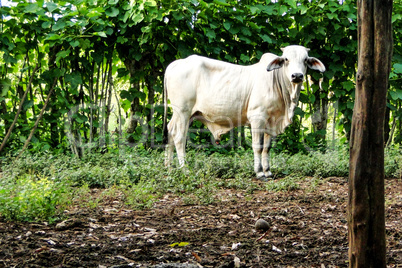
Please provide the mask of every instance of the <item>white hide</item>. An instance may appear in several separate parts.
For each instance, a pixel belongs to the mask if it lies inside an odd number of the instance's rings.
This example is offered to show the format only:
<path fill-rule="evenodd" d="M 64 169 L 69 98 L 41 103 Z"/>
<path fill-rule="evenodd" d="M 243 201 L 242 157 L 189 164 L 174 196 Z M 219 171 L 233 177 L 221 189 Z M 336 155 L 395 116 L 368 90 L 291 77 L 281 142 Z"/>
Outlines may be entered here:
<path fill-rule="evenodd" d="M 277 136 L 291 123 L 295 108 L 298 102 L 302 81 L 292 82 L 292 75 L 302 79 L 305 77 L 307 67 L 323 72 L 326 68 L 319 60 L 308 56 L 308 49 L 301 46 L 290 46 L 283 49 L 283 55 L 279 57 L 270 53 L 264 54 L 258 63 L 248 66 L 237 65 L 195 55 L 172 62 L 167 68 L 165 74 L 165 97 L 167 96 L 173 109 L 173 115 L 168 126 L 169 141 L 166 153 L 166 164 L 169 165 L 173 156 L 173 143 L 176 147 L 180 165 L 184 165 L 186 137 L 190 119 L 194 117 L 204 123 L 212 133 L 215 139 L 219 140 L 221 135 L 229 131 L 234 127 L 244 125 L 251 125 L 255 163 L 255 170 L 258 176 L 270 174 L 267 152 L 271 136 Z M 263 162 L 261 167 L 261 153 Z"/>

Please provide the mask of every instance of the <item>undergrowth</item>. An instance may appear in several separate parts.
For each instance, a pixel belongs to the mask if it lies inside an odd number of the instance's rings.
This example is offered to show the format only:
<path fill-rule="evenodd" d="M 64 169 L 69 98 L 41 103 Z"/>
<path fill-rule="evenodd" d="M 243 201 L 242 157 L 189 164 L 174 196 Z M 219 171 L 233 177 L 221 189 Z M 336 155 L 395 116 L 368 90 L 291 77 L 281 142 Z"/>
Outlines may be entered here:
<path fill-rule="evenodd" d="M 270 165 L 275 179 L 264 184 L 257 183 L 254 179 L 252 151 L 238 150 L 226 154 L 216 153 L 209 155 L 199 151 L 189 151 L 187 155 L 187 165 L 181 169 L 175 168 L 177 159 L 172 168 L 164 168 L 164 152 L 153 150 L 135 150 L 131 149 L 107 154 L 89 154 L 82 158 L 46 153 L 39 155 L 25 155 L 15 162 L 13 158 L 3 158 L 0 176 L 0 215 L 7 219 L 25 221 L 55 221 L 61 217 L 64 209 L 73 203 L 79 203 L 81 207 L 95 208 L 107 199 L 119 198 L 127 206 L 138 209 L 152 207 L 153 203 L 167 193 L 181 197 L 184 202 L 190 204 L 198 203 L 207 204 L 215 202 L 218 190 L 224 188 L 244 190 L 247 194 L 257 190 L 280 191 L 292 191 L 300 188 L 298 182 L 304 177 L 314 177 L 314 184 L 320 184 L 320 178 L 335 176 L 348 177 L 349 159 L 347 149 L 331 150 L 324 152 L 311 152 L 307 154 L 271 154 Z M 402 158 L 398 147 L 386 151 L 385 164 L 385 177 L 400 177 Z M 91 197 L 92 188 L 103 188 L 102 196 Z"/>

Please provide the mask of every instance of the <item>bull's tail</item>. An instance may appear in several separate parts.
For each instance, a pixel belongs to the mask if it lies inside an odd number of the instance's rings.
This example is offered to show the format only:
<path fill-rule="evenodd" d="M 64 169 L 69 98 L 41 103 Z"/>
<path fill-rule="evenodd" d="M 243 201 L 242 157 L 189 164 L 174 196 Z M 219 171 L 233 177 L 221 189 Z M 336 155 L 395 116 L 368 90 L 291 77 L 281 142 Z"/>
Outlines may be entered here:
<path fill-rule="evenodd" d="M 168 144 L 168 136 L 167 119 L 168 102 L 167 99 L 168 99 L 167 92 L 167 79 L 165 74 L 164 81 L 164 88 L 163 93 L 164 105 L 164 109 L 163 126 L 163 141 L 162 139 L 163 144 Z"/>

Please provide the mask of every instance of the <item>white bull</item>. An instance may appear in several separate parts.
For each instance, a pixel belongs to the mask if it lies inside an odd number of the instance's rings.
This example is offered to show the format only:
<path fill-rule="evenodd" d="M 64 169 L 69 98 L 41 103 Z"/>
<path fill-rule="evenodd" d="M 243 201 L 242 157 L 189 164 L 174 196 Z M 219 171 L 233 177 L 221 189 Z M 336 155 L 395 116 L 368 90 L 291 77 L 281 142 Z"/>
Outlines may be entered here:
<path fill-rule="evenodd" d="M 165 98 L 165 126 L 166 121 L 167 97 L 173 109 L 173 115 L 168 125 L 168 140 L 165 164 L 169 166 L 173 158 L 173 145 L 175 145 L 180 166 L 185 165 L 185 148 L 189 123 L 192 118 L 196 118 L 206 125 L 218 142 L 222 134 L 226 133 L 236 126 L 251 125 L 252 145 L 254 153 L 254 169 L 259 180 L 272 176 L 270 171 L 268 155 L 271 139 L 281 133 L 292 121 L 294 110 L 297 105 L 303 80 L 305 76 L 307 67 L 321 72 L 325 72 L 325 67 L 321 61 L 316 58 L 307 56 L 309 49 L 301 46 L 289 46 L 282 49 L 284 55 L 280 56 L 269 53 L 263 54 L 259 62 L 249 66 L 242 66 L 194 55 L 172 62 L 166 69 L 164 82 Z"/>

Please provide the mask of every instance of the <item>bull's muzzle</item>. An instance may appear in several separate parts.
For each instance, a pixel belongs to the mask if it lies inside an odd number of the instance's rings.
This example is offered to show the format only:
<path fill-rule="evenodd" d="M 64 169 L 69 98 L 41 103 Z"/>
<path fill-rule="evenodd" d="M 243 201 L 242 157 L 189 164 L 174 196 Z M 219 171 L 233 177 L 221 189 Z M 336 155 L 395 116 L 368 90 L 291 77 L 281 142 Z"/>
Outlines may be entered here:
<path fill-rule="evenodd" d="M 299 83 L 303 81 L 304 75 L 301 73 L 293 73 L 291 76 L 291 82 L 295 83 Z"/>

